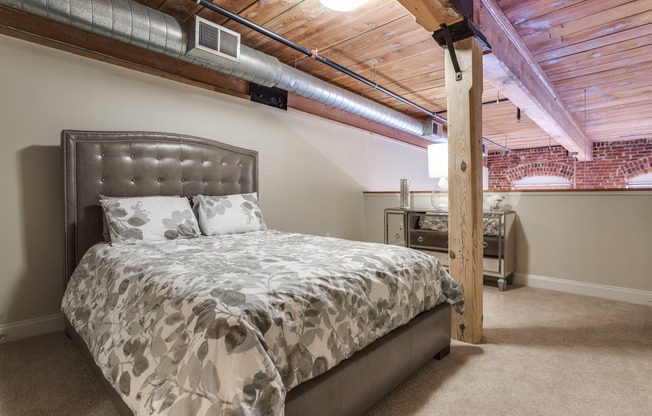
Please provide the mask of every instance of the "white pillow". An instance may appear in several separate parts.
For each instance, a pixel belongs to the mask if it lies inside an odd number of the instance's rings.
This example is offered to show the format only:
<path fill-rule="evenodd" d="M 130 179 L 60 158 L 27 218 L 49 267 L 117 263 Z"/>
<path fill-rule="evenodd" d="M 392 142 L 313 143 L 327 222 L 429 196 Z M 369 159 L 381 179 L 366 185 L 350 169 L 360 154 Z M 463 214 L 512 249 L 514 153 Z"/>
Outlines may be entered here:
<path fill-rule="evenodd" d="M 187 198 L 175 196 L 124 197 L 107 197 L 100 195 L 100 200 L 106 219 L 112 243 L 145 241 L 170 240 L 180 238 L 191 238 L 200 236 L 199 227 L 189 202 Z"/>
<path fill-rule="evenodd" d="M 216 235 L 242 233 L 253 231 L 265 230 L 266 228 L 258 202 L 256 193 L 248 193 L 223 196 L 213 196 L 197 195 L 194 199 L 195 208 L 197 208 L 199 223 L 203 234 L 208 235 Z"/>

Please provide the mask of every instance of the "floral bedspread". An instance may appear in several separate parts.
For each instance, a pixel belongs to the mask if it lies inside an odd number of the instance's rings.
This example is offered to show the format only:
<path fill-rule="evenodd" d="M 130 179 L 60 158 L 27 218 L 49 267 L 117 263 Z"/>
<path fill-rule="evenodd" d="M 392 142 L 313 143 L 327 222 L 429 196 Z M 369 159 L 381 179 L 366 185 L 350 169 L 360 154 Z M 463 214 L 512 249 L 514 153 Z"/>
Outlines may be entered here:
<path fill-rule="evenodd" d="M 268 231 L 180 240 L 141 243 L 134 245 L 100 243 L 88 251 L 75 271 L 64 296 L 62 310 L 85 341 L 105 376 L 137 415 L 283 415 L 285 393 L 298 384 L 319 375 L 378 338 L 439 303 L 447 301 L 460 311 L 463 303 L 459 288 L 435 258 L 402 247 Z"/>

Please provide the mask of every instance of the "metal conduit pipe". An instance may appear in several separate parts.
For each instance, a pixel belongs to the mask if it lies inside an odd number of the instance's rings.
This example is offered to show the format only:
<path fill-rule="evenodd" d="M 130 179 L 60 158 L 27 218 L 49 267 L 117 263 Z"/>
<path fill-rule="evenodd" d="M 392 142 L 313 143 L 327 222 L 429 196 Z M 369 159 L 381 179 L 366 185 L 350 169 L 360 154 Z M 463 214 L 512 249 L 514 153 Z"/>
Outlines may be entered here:
<path fill-rule="evenodd" d="M 287 46 L 329 66 L 357 80 L 382 92 L 428 115 L 437 121 L 445 125 L 449 125 L 447 119 L 434 112 L 431 111 L 381 86 L 318 54 L 314 54 L 311 50 L 257 24 L 207 0 L 194 0 L 200 5 L 239 23 Z M 483 140 L 511 153 L 511 149 L 497 143 L 483 136 Z M 494 101 L 498 102 L 509 101 L 505 98 Z M 484 104 L 495 103 L 492 101 Z M 380 117 L 385 116 L 381 114 Z"/>
<path fill-rule="evenodd" d="M 353 93 L 327 83 L 282 63 L 276 58 L 242 45 L 240 51 L 240 62 L 232 64 L 219 64 L 194 58 L 187 55 L 188 34 L 181 23 L 170 16 L 129 0 L 0 0 L 0 4 L 43 17 L 130 44 L 141 47 L 228 75 L 236 77 L 268 87 L 277 87 L 300 96 L 305 97 L 416 136 L 423 136 L 430 133 L 430 120 L 423 122 Z"/>
<path fill-rule="evenodd" d="M 312 51 L 307 48 L 238 15 L 210 1 L 202 0 L 195 0 L 197 4 L 209 9 L 279 42 L 291 48 L 317 60 L 349 76 L 390 96 L 426 114 L 440 122 L 446 123 L 448 121 L 436 113 L 432 112 L 421 106 L 407 99 L 348 69 Z"/>

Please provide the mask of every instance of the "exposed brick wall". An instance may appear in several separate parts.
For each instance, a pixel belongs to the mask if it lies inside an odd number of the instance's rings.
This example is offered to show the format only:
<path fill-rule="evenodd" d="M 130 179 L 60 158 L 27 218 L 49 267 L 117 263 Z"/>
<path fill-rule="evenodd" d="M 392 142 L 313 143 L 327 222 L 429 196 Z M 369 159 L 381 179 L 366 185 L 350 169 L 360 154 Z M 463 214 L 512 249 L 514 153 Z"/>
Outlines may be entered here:
<path fill-rule="evenodd" d="M 514 181 L 531 176 L 559 176 L 568 179 L 572 184 L 575 176 L 577 189 L 624 189 L 628 179 L 641 175 L 652 172 L 652 139 L 641 139 L 632 141 L 612 142 L 598 142 L 593 144 L 593 160 L 588 162 L 578 161 L 575 165 L 571 156 L 567 150 L 560 146 L 533 149 L 517 150 L 509 154 L 502 152 L 490 153 L 486 159 L 486 165 L 489 169 L 489 190 L 511 190 Z"/>

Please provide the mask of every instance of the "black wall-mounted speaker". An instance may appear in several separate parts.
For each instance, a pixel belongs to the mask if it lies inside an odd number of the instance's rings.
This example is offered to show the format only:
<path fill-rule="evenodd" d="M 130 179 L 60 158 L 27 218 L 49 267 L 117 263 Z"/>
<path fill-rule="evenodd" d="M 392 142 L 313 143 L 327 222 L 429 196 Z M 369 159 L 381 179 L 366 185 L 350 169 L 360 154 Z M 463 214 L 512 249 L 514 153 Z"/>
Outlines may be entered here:
<path fill-rule="evenodd" d="M 253 83 L 250 83 L 250 95 L 251 101 L 277 108 L 287 110 L 287 91 L 277 88 L 272 88 Z"/>

